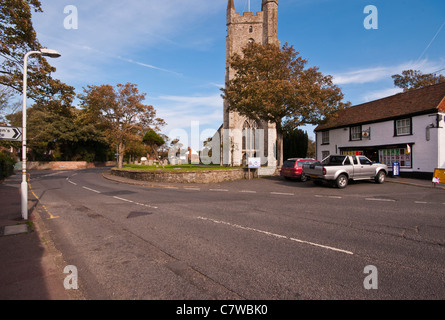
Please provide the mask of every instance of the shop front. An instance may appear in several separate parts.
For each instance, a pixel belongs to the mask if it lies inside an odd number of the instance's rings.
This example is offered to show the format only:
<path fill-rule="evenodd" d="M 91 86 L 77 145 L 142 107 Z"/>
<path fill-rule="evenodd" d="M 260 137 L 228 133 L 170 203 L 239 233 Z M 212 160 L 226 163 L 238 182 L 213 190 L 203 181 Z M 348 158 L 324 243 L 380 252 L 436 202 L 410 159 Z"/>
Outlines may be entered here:
<path fill-rule="evenodd" d="M 395 145 L 388 145 L 360 147 L 340 147 L 340 155 L 363 155 L 369 158 L 371 161 L 386 164 L 391 171 L 394 163 L 399 163 L 401 169 L 412 169 L 412 148 L 413 144 L 399 144 Z"/>

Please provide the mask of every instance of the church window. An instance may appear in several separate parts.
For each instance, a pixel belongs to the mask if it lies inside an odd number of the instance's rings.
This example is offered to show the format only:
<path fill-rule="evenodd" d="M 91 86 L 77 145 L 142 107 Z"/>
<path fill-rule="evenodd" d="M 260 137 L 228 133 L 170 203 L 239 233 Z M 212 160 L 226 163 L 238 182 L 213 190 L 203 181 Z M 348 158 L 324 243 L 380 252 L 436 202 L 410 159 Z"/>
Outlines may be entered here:
<path fill-rule="evenodd" d="M 242 140 L 242 149 L 243 153 L 246 153 L 248 157 L 252 157 L 255 156 L 257 150 L 256 149 L 257 145 L 256 141 L 257 137 L 257 132 L 258 126 L 256 121 L 254 120 L 246 120 L 243 125 Z"/>
<path fill-rule="evenodd" d="M 250 26 L 249 29 L 249 33 L 252 33 L 253 31 L 253 26 Z"/>

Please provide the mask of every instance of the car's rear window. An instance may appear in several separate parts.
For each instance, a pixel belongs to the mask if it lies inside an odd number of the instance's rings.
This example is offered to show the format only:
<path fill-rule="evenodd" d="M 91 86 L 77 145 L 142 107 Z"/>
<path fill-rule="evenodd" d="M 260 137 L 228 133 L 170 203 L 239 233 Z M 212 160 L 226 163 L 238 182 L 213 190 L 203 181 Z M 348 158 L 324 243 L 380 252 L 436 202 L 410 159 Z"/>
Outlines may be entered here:
<path fill-rule="evenodd" d="M 283 167 L 285 167 L 294 168 L 296 160 L 288 160 L 284 161 L 282 168 Z"/>
<path fill-rule="evenodd" d="M 323 161 L 323 164 L 326 165 L 342 165 L 345 158 L 345 156 L 331 156 Z"/>

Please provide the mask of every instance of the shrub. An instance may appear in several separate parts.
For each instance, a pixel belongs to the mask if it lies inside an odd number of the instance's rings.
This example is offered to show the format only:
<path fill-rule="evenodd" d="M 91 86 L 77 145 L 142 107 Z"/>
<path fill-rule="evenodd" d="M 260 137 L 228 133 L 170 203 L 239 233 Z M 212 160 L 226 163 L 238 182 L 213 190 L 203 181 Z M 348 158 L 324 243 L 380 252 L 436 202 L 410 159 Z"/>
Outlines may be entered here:
<path fill-rule="evenodd" d="M 0 180 L 2 180 L 6 178 L 12 174 L 14 169 L 15 161 L 13 157 L 8 153 L 4 152 L 0 152 Z"/>

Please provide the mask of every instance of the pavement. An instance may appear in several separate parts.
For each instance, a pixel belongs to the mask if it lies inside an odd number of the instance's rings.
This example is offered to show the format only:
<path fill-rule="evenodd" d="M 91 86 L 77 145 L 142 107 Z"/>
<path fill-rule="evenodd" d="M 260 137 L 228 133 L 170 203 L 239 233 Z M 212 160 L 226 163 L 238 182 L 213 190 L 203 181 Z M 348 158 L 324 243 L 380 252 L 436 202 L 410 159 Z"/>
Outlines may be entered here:
<path fill-rule="evenodd" d="M 37 201 L 30 192 L 28 201 L 29 216 L 27 221 L 23 220 L 21 214 L 21 199 L 20 192 L 21 174 L 15 174 L 0 183 L 0 300 L 81 300 L 82 298 L 79 292 L 73 293 L 74 290 L 66 290 L 63 284 L 64 278 L 69 274 L 64 274 L 63 269 L 67 265 L 63 263 L 62 256 L 51 241 L 49 233 L 42 220 Z"/>
<path fill-rule="evenodd" d="M 58 251 L 51 239 L 50 230 L 45 227 L 43 209 L 38 205 L 38 201 L 30 191 L 29 196 L 29 221 L 24 221 L 21 216 L 21 201 L 20 192 L 21 174 L 16 174 L 0 182 L 0 300 L 83 300 L 84 298 L 79 290 L 65 290 L 63 282 L 67 275 L 62 272 L 66 264 L 63 260 L 62 253 Z M 445 189 L 445 185 L 441 184 L 434 186 L 431 181 L 396 177 L 388 177 L 386 182 L 406 184 L 423 188 L 436 188 Z M 102 177 L 124 184 L 133 184 L 148 187 L 171 187 L 176 185 L 165 183 L 152 183 L 132 180 L 110 175 L 105 171 Z"/>

